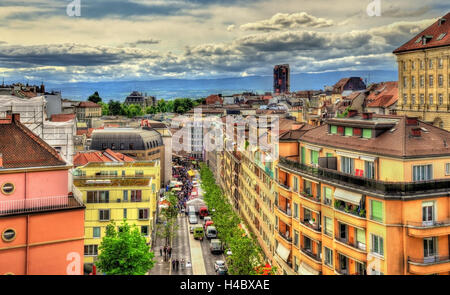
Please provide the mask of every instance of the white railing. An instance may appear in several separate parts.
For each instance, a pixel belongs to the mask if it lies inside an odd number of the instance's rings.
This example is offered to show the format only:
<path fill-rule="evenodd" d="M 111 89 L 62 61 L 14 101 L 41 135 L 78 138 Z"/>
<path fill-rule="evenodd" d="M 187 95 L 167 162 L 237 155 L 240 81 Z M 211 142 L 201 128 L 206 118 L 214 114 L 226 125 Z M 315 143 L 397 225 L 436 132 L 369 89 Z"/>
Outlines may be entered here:
<path fill-rule="evenodd" d="M 44 211 L 54 210 L 71 207 L 78 207 L 82 206 L 82 202 L 80 203 L 74 198 L 69 197 L 67 196 L 57 196 L 51 197 L 35 198 L 16 200 L 0 201 L 0 216 L 4 215 L 19 214 L 31 212 L 35 212 Z"/>
<path fill-rule="evenodd" d="M 73 184 L 72 189 L 73 195 L 76 200 L 81 204 L 83 204 L 83 195 L 81 191 L 75 186 Z"/>

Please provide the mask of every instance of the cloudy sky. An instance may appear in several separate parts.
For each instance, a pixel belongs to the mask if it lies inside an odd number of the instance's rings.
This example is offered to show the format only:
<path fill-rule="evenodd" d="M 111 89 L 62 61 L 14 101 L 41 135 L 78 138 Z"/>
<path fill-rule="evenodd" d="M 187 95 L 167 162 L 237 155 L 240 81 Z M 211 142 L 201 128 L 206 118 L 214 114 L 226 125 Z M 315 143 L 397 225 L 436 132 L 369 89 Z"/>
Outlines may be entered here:
<path fill-rule="evenodd" d="M 78 0 L 81 4 L 81 16 L 68 16 L 67 7 L 73 0 L 0 0 L 0 73 L 7 81 L 16 80 L 63 82 L 90 81 L 139 80 L 169 78 L 207 78 L 258 75 L 271 75 L 273 64 L 290 63 L 292 73 L 345 70 L 396 69 L 395 59 L 391 52 L 440 17 L 450 12 L 450 4 L 443 4 L 444 0 L 381 0 L 381 16 L 368 17 L 367 6 L 372 0 L 143 0 Z"/>

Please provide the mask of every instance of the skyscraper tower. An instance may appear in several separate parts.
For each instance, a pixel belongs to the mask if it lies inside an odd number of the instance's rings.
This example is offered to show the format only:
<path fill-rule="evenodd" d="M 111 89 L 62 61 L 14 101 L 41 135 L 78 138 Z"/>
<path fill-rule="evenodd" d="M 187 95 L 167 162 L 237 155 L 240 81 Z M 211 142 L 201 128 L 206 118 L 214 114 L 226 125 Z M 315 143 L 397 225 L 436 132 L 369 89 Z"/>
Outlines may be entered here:
<path fill-rule="evenodd" d="M 289 64 L 284 64 L 282 65 L 276 65 L 274 68 L 274 93 L 279 93 L 277 94 L 285 93 L 289 93 L 290 91 L 290 73 Z"/>

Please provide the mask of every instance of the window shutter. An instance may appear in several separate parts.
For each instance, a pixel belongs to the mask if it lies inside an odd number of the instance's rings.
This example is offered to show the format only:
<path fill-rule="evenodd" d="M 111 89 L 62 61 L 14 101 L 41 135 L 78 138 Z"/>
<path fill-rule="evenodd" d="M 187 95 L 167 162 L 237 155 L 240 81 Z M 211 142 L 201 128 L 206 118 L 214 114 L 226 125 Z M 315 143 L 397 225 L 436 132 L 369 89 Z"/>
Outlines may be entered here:
<path fill-rule="evenodd" d="M 380 221 L 384 220 L 383 219 L 382 204 L 380 201 L 371 200 L 371 204 L 372 214 L 373 219 Z"/>
<path fill-rule="evenodd" d="M 364 230 L 356 229 L 357 233 L 357 242 L 363 243 L 364 244 L 366 243 L 366 239 L 365 232 Z"/>

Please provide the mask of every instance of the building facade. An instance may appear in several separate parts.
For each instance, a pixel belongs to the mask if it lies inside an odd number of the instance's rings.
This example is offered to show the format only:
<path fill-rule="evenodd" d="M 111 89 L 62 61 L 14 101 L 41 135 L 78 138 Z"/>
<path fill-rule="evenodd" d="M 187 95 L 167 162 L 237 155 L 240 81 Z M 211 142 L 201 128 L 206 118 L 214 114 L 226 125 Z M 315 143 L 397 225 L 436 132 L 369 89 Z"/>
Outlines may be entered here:
<path fill-rule="evenodd" d="M 285 64 L 281 65 L 276 65 L 274 68 L 274 78 L 273 82 L 274 86 L 274 93 L 277 94 L 289 93 L 290 91 L 290 69 L 288 64 Z"/>
<path fill-rule="evenodd" d="M 397 58 L 398 65 L 399 85 L 399 99 L 397 109 L 397 114 L 405 114 L 409 116 L 415 116 L 438 127 L 450 130 L 450 76 L 449 72 L 450 66 L 450 13 L 435 22 L 429 27 L 409 41 L 398 48 L 394 52 Z"/>
<path fill-rule="evenodd" d="M 450 274 L 449 246 L 450 222 L 449 216 L 450 149 L 447 143 L 450 138 L 450 133 L 413 118 L 401 116 L 376 116 L 366 113 L 361 116 L 338 119 L 329 119 L 325 125 L 309 130 L 295 140 L 280 141 L 280 160 L 277 171 L 278 193 L 276 204 L 277 240 L 276 260 L 281 274 L 363 274 Z"/>

